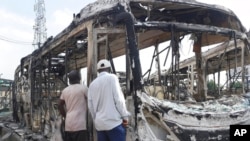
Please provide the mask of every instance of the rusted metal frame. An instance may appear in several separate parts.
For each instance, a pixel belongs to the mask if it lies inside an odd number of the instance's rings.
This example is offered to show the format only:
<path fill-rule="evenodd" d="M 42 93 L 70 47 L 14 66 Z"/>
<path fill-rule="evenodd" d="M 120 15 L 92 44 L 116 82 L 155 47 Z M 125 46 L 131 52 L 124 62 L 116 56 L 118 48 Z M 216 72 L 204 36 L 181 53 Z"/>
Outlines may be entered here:
<path fill-rule="evenodd" d="M 166 73 L 164 80 L 164 84 L 165 83 L 167 90 L 165 95 L 165 91 L 164 94 L 164 98 L 169 98 L 170 92 L 168 89 L 169 89 L 168 82 L 169 77 L 168 77 Z M 167 48 L 166 46 L 166 50 L 168 48 L 168 49 L 164 62 L 163 66 L 164 65 L 165 67 L 167 59 L 169 55 L 170 49 L 171 51 L 171 46 L 168 46 Z M 167 94 L 167 95 L 166 96 L 166 94 Z"/>
<path fill-rule="evenodd" d="M 47 96 L 44 96 L 43 91 L 46 95 L 47 93 L 47 81 L 46 83 L 47 79 L 46 68 L 47 67 L 49 66 L 43 66 L 44 64 L 43 63 L 47 56 L 44 56 L 40 58 L 41 61 L 40 62 L 38 70 L 39 72 L 38 78 L 39 86 L 39 91 L 38 96 L 39 96 L 37 101 L 40 103 L 39 106 L 37 105 L 36 113 L 37 111 L 36 115 L 39 115 L 40 120 L 40 124 L 39 129 L 43 131 L 45 127 L 45 116 L 43 116 L 43 113 L 47 113 L 45 111 L 47 110 L 47 106 L 48 98 Z M 42 68 L 46 67 L 45 68 L 45 69 Z M 43 86 L 44 83 L 44 87 Z M 44 92 L 43 90 L 44 89 Z"/>
<path fill-rule="evenodd" d="M 234 73 L 233 77 L 232 75 L 233 79 L 232 84 L 230 86 L 231 89 L 235 83 L 236 80 L 237 82 L 237 80 L 240 75 L 241 71 L 237 73 Z"/>
<path fill-rule="evenodd" d="M 220 92 L 221 94 L 220 81 L 220 77 L 221 65 L 219 65 L 218 72 L 218 93 L 219 97 L 221 95 Z"/>
<path fill-rule="evenodd" d="M 39 95 L 43 94 L 42 93 L 42 88 L 41 90 L 42 86 L 42 79 L 41 74 L 42 76 L 42 70 L 41 63 L 40 63 L 41 59 L 37 59 L 35 63 L 36 63 L 34 67 L 33 65 L 34 79 L 34 83 L 35 81 L 34 85 L 36 90 L 34 90 L 35 100 L 39 99 Z M 37 64 L 38 62 L 39 64 Z"/>
<path fill-rule="evenodd" d="M 92 81 L 97 77 L 97 43 L 97 37 L 96 30 L 94 30 L 93 21 L 91 21 L 87 23 L 87 29 L 88 35 L 87 40 L 88 38 L 87 55 L 87 85 L 89 86 Z M 95 128 L 93 122 L 92 118 L 91 117 L 89 111 L 88 113 L 87 120 L 88 120 L 87 124 L 89 132 L 90 132 L 90 141 L 94 140 L 98 140 L 96 138 L 96 133 L 94 129 Z"/>
<path fill-rule="evenodd" d="M 82 31 L 87 28 L 87 24 L 88 22 L 84 23 L 82 23 L 78 24 L 76 28 L 74 28 L 71 30 L 67 28 L 63 31 L 64 32 L 59 34 L 54 38 L 52 39 L 51 43 L 42 47 L 42 48 L 46 48 L 42 50 L 41 51 L 40 55 L 45 55 L 49 52 L 50 52 L 55 49 L 58 48 L 62 48 L 67 45 L 66 42 L 69 38 L 73 37 L 78 34 Z"/>
<path fill-rule="evenodd" d="M 202 32 L 208 32 L 212 34 L 219 34 L 229 36 L 232 31 L 231 29 L 223 28 L 214 27 L 201 25 L 193 24 L 174 23 L 175 26 L 176 24 L 176 30 L 179 31 L 179 30 L 181 31 L 185 30 L 188 31 L 192 30 L 193 32 L 197 31 Z M 161 28 L 165 30 L 171 28 L 168 26 L 171 26 L 171 23 L 160 22 L 148 22 L 144 23 L 139 23 L 134 25 L 138 28 L 148 28 L 153 29 L 151 28 L 161 29 Z M 239 32 L 235 31 L 234 32 L 236 33 L 237 37 L 242 38 L 243 36 L 243 34 Z"/>
<path fill-rule="evenodd" d="M 209 78 L 208 80 L 208 60 L 205 58 L 204 57 L 205 67 L 204 71 L 205 81 L 206 83 L 204 83 L 205 93 L 206 97 L 208 93 L 207 81 L 208 83 Z"/>
<path fill-rule="evenodd" d="M 169 55 L 170 49 L 171 49 L 169 45 L 167 48 L 166 46 L 166 50 L 168 47 L 168 49 L 164 62 L 163 66 L 164 65 L 165 67 L 167 59 Z"/>
<path fill-rule="evenodd" d="M 49 53 L 48 58 L 48 78 L 47 76 L 48 80 L 46 81 L 48 84 L 48 94 L 49 98 L 48 96 L 49 104 L 49 113 L 51 117 L 53 110 L 52 105 L 53 107 L 52 102 L 51 87 L 50 88 L 51 84 L 51 67 L 52 69 L 51 65 L 52 61 L 50 60 L 52 60 L 52 56 L 51 53 Z"/>
<path fill-rule="evenodd" d="M 106 34 L 105 36 L 98 38 L 97 41 L 98 43 L 104 41 L 106 41 L 108 37 L 107 36 Z"/>
<path fill-rule="evenodd" d="M 195 76 L 194 71 L 194 65 L 193 64 L 189 64 L 188 68 L 189 74 L 188 72 L 188 77 L 190 80 L 190 88 L 189 88 L 191 92 L 191 94 L 194 94 L 194 74 Z"/>
<path fill-rule="evenodd" d="M 202 45 L 202 34 L 200 33 L 198 33 L 195 35 L 197 39 L 194 43 L 193 48 L 194 53 L 195 51 L 195 57 L 196 65 L 198 80 L 197 87 L 198 95 L 197 99 L 198 101 L 202 101 L 206 100 L 206 95 L 204 87 L 205 86 L 204 75 L 204 63 L 203 65 L 204 60 L 203 58 L 201 49 Z"/>
<path fill-rule="evenodd" d="M 100 46 L 98 46 L 99 43 L 101 42 L 105 42 L 106 43 L 105 46 L 104 58 L 106 59 L 108 55 L 106 54 L 108 54 L 107 49 L 108 44 L 107 46 L 108 42 L 107 44 L 108 39 L 108 35 L 105 35 L 101 37 L 97 37 L 96 41 L 97 40 L 97 57 L 99 57 L 100 53 Z M 96 59 L 99 60 L 99 58 Z"/>
<path fill-rule="evenodd" d="M 148 72 L 148 76 L 147 81 L 148 82 L 150 78 L 151 70 L 153 64 L 154 58 L 154 56 L 156 52 L 155 48 L 153 54 L 151 61 L 150 67 L 145 73 L 143 76 L 144 77 Z"/>
<path fill-rule="evenodd" d="M 40 119 L 40 121 L 42 116 L 39 114 L 41 114 L 41 110 L 40 108 L 44 105 L 38 106 L 42 101 L 41 97 L 42 93 L 42 65 L 43 67 L 42 60 L 44 58 L 40 57 L 35 57 L 32 61 L 34 65 L 31 65 L 33 77 L 31 81 L 33 82 L 33 92 L 30 94 L 34 96 L 32 101 L 31 102 L 31 108 L 34 113 L 33 114 L 31 117 L 32 123 L 31 121 L 32 130 L 36 130 L 33 126 L 33 122 L 38 120 L 39 117 Z M 42 129 L 41 125 L 40 127 L 37 127 L 41 129 Z M 38 123 L 41 124 L 41 123 L 42 122 Z"/>
<path fill-rule="evenodd" d="M 103 41 L 101 40 L 106 40 L 107 45 L 106 43 L 107 46 L 108 44 L 108 37 L 107 35 L 102 38 L 98 39 L 97 38 L 98 34 L 111 34 L 118 33 L 116 34 L 120 33 L 124 33 L 125 31 L 123 29 L 115 28 L 117 29 L 111 28 L 94 28 L 93 31 L 93 38 L 94 48 L 96 47 L 97 50 L 97 46 L 98 42 Z M 97 53 L 98 52 L 96 49 L 96 56 L 98 56 Z M 106 47 L 109 49 L 109 46 Z M 113 64 L 113 68 L 114 70 L 114 66 Z M 98 59 L 97 57 L 96 59 Z M 109 59 L 111 59 L 110 57 Z M 97 61 L 96 62 L 97 64 Z"/>
<path fill-rule="evenodd" d="M 104 51 L 104 56 L 105 54 L 104 58 L 107 59 L 108 58 L 109 60 L 109 55 L 108 57 L 109 53 L 108 55 L 109 52 L 108 52 L 110 48 L 109 49 L 109 44 L 108 35 L 107 34 L 103 36 L 105 37 L 101 37 L 101 39 L 98 37 L 97 40 L 98 45 L 101 41 L 100 40 L 103 40 L 105 42 Z M 100 46 L 98 46 L 98 57 L 100 54 Z M 113 69 L 113 65 L 112 67 L 113 63 L 112 65 L 113 62 L 110 62 L 111 64 L 112 69 Z"/>
<path fill-rule="evenodd" d="M 158 69 L 157 67 L 158 71 L 158 77 L 159 85 L 161 86 L 162 85 L 161 80 L 161 73 L 160 60 L 159 54 L 160 54 L 158 49 L 160 48 L 158 48 L 159 46 L 158 42 L 155 47 L 156 52 L 157 56 L 156 54 L 157 59 L 157 63 L 156 61 L 157 65 Z"/>
<path fill-rule="evenodd" d="M 235 37 L 240 39 L 244 39 L 246 35 L 241 32 L 234 30 L 226 28 L 220 27 L 210 26 L 206 25 L 194 24 L 181 23 L 175 22 L 163 22 L 155 21 L 151 21 L 149 22 L 141 22 L 135 23 L 135 28 L 148 28 L 152 29 L 169 30 L 169 31 L 171 30 L 171 26 L 174 25 L 176 31 L 181 31 L 198 32 L 206 32 L 208 33 L 221 35 L 228 36 L 232 36 L 229 34 L 233 32 L 232 31 L 235 33 Z"/>
<path fill-rule="evenodd" d="M 216 86 L 215 88 L 216 84 L 215 77 L 215 73 L 213 73 L 213 83 L 214 87 L 213 92 L 216 92 Z"/>
<path fill-rule="evenodd" d="M 245 67 L 244 69 L 245 61 L 245 53 L 244 55 L 245 51 L 245 48 L 243 47 L 241 47 L 242 51 L 241 49 L 241 64 L 242 72 L 241 70 L 242 74 L 242 90 L 244 94 L 245 92 L 245 88 L 244 84 L 245 80 L 244 77 L 245 79 Z M 230 82 L 230 86 L 228 87 L 230 90 L 231 91 L 232 86 L 235 82 L 235 80 L 237 80 L 239 76 L 239 74 L 237 72 L 237 66 L 236 68 L 236 72 L 234 69 L 233 82 L 231 86 L 231 77 L 232 79 L 231 74 L 230 63 L 230 59 L 226 59 L 228 60 L 229 70 L 228 78 L 229 76 L 229 78 L 225 83 L 223 86 L 229 81 Z M 237 54 L 235 56 L 237 59 Z M 236 74 L 237 76 L 235 79 Z"/>
<path fill-rule="evenodd" d="M 247 86 L 246 91 L 249 92 L 249 76 L 247 76 L 246 79 Z"/>
<path fill-rule="evenodd" d="M 12 86 L 12 101 L 10 102 L 12 102 L 11 106 L 13 107 L 11 107 L 13 114 L 12 113 L 14 121 L 19 122 L 20 122 L 20 119 L 18 117 L 18 111 L 17 96 L 17 79 L 16 81 L 17 77 L 17 73 L 15 71 L 15 78 L 13 79 L 15 79 Z"/>
<path fill-rule="evenodd" d="M 96 66 L 98 57 L 97 53 L 98 49 L 97 51 L 98 42 L 100 42 L 104 40 L 106 40 L 106 44 L 107 42 L 107 36 L 105 36 L 101 38 L 97 39 L 98 34 L 105 34 L 122 33 L 126 32 L 122 29 L 116 28 L 118 29 L 110 28 L 93 28 L 92 25 L 89 25 L 88 32 L 89 32 L 88 36 L 89 40 L 88 42 L 90 45 L 90 42 L 92 47 L 91 48 L 88 44 L 88 55 L 93 55 L 92 60 L 94 64 L 91 65 L 92 69 L 93 72 L 94 70 L 96 71 L 91 74 L 94 79 L 97 75 L 96 70 Z M 90 60 L 89 56 L 88 59 L 89 60 Z M 90 37 L 91 35 L 91 39 Z"/>
<path fill-rule="evenodd" d="M 112 71 L 115 75 L 116 74 L 116 70 L 114 64 L 112 55 L 111 50 L 109 45 L 109 41 L 107 37 L 106 42 L 106 47 L 107 51 L 106 52 L 110 61 L 112 69 Z"/>
<path fill-rule="evenodd" d="M 97 61 L 96 58 L 97 60 L 96 52 L 97 54 L 96 48 L 95 50 L 96 45 L 94 45 L 94 41 L 96 41 L 96 37 L 97 38 L 95 34 L 93 34 L 93 27 L 92 22 L 94 21 L 92 21 L 87 24 L 88 40 L 87 57 L 87 85 L 89 86 L 92 80 L 95 80 L 93 79 L 97 76 L 96 67 Z"/>
<path fill-rule="evenodd" d="M 231 83 L 231 70 L 230 68 L 229 71 L 229 76 L 228 74 L 229 80 L 229 87 L 228 87 L 231 93 L 231 85 L 230 87 Z M 228 63 L 229 69 L 230 67 L 230 59 L 228 59 Z"/>
<path fill-rule="evenodd" d="M 165 76 L 164 74 L 164 82 L 166 89 L 166 91 L 164 92 L 164 96 L 165 100 L 167 98 L 169 98 L 170 93 L 168 89 L 169 89 L 168 82 L 169 76 L 168 78 L 167 72 Z M 167 60 L 167 59 L 169 55 L 170 49 L 171 51 L 171 46 L 169 46 L 167 47 L 163 50 L 168 49 L 164 62 L 163 66 L 164 65 L 165 67 Z"/>
<path fill-rule="evenodd" d="M 78 56 L 74 53 L 74 58 L 75 68 L 73 69 L 77 69 L 78 68 L 77 65 L 77 57 L 75 56 Z M 75 51 L 75 48 L 74 47 L 72 52 L 76 52 Z"/>
<path fill-rule="evenodd" d="M 114 64 L 112 55 L 109 44 L 108 35 L 106 35 L 98 39 L 97 40 L 98 44 L 100 42 L 105 41 L 106 45 L 105 43 L 105 58 L 108 58 L 110 60 L 112 71 L 115 75 L 116 73 L 116 72 Z M 98 50 L 99 52 L 99 47 Z"/>
<path fill-rule="evenodd" d="M 47 82 L 48 78 L 48 74 L 46 74 L 46 68 L 48 68 L 50 67 L 44 64 L 45 65 L 43 70 L 42 68 L 42 74 L 40 75 L 43 75 L 42 79 L 43 77 L 43 82 L 41 83 L 44 83 L 44 92 L 47 93 L 48 93 L 48 83 Z M 43 58 L 43 60 L 48 59 L 48 56 L 47 56 Z M 42 99 L 44 98 L 43 96 Z M 44 99 L 47 100 L 49 99 Z M 43 66 L 42 67 L 43 69 Z"/>
<path fill-rule="evenodd" d="M 174 61 L 174 49 L 173 49 L 175 45 L 172 44 L 176 43 L 174 41 L 174 34 L 173 36 L 174 33 L 172 29 L 171 31 L 171 44 L 170 42 L 172 50 L 172 54 L 171 58 L 172 56 L 171 63 L 171 72 L 170 83 L 170 87 L 172 88 L 172 92 L 171 92 L 173 95 L 173 92 L 176 99 L 175 89 L 175 85 L 176 85 L 174 82 L 174 66 L 175 68 Z M 175 73 L 175 77 L 176 79 L 176 75 Z"/>
<path fill-rule="evenodd" d="M 159 52 L 158 50 L 158 54 L 157 52 L 153 57 L 156 57 L 167 49 L 171 47 L 169 46 Z M 158 42 L 157 45 L 158 47 Z"/>
<path fill-rule="evenodd" d="M 165 59 L 164 66 L 165 66 L 166 61 L 168 57 L 170 50 L 170 46 L 169 46 L 165 48 L 159 52 L 158 49 L 159 44 L 157 42 L 156 48 L 155 46 L 155 51 L 153 57 L 153 58 L 157 57 L 158 69 L 158 75 L 159 85 L 162 85 L 161 80 L 161 72 L 160 63 L 160 59 L 159 55 L 167 49 L 169 48 L 168 53 L 167 51 L 167 55 Z M 152 66 L 152 64 L 150 67 L 150 71 Z M 165 79 L 164 80 L 165 82 Z M 167 84 L 166 85 L 167 87 Z"/>
<path fill-rule="evenodd" d="M 34 96 L 35 88 L 35 82 L 34 84 L 35 78 L 35 72 L 33 71 L 34 69 L 32 67 L 34 63 L 33 57 L 31 57 L 30 60 L 29 68 L 28 72 L 29 76 L 28 78 L 29 82 L 28 81 L 30 88 L 31 86 L 30 90 L 30 94 L 31 100 L 29 107 L 30 105 L 30 107 L 29 111 L 30 109 L 29 115 L 30 113 L 30 121 L 28 122 L 32 123 L 33 121 L 33 117 L 34 115 L 33 110 L 34 106 L 33 108 L 33 102 L 35 102 Z M 27 126 L 29 126 L 28 124 Z"/>
<path fill-rule="evenodd" d="M 244 82 L 245 75 L 244 72 L 245 72 L 244 67 L 244 62 L 245 64 L 244 59 L 244 55 L 245 57 L 244 53 L 245 51 L 244 47 L 242 47 L 241 56 L 241 64 L 242 72 L 241 70 L 242 76 L 242 92 L 245 93 Z M 232 33 L 232 36 L 234 40 L 234 45 L 235 49 L 234 53 L 235 57 L 235 61 L 234 76 L 235 76 L 237 72 L 237 65 L 238 67 L 237 62 L 238 62 L 237 55 L 237 50 L 238 46 L 237 48 L 236 34 L 233 30 L 231 33 Z M 238 74 L 237 78 L 233 81 L 233 85 L 236 79 L 237 80 L 237 79 L 239 75 Z"/>
<path fill-rule="evenodd" d="M 131 61 L 129 56 L 129 52 L 130 52 L 128 47 L 125 48 L 125 51 L 126 55 L 125 53 L 126 61 L 126 79 L 127 77 L 126 82 L 126 96 L 131 96 L 132 95 L 131 92 L 132 91 L 131 86 L 131 72 L 130 65 L 131 65 L 130 61 Z"/>
<path fill-rule="evenodd" d="M 241 57 L 241 61 L 242 75 L 242 93 L 245 94 L 245 66 L 244 68 L 245 64 L 245 54 L 244 56 L 245 51 L 245 47 L 242 47 L 241 54 L 242 52 Z"/>
<path fill-rule="evenodd" d="M 148 72 L 149 74 L 148 73 L 147 83 L 149 81 L 151 72 L 154 59 L 156 57 L 168 48 L 169 48 L 171 47 L 169 46 L 159 52 L 157 54 L 156 49 L 156 48 L 155 46 L 154 52 L 152 57 L 150 66 L 148 70 L 144 73 L 142 77 L 144 77 Z M 168 51 L 168 54 L 169 52 L 170 48 Z M 159 65 L 159 64 L 158 63 L 158 65 Z"/>
<path fill-rule="evenodd" d="M 248 50 L 248 52 L 246 53 L 250 54 L 250 44 L 248 40 L 249 39 L 244 39 L 243 42 L 244 42 L 246 47 Z M 250 38 L 249 36 L 248 38 Z"/>
<path fill-rule="evenodd" d="M 178 100 L 180 100 L 180 91 L 179 80 L 180 82 L 179 73 L 179 58 L 180 56 L 179 51 L 179 47 L 176 35 L 175 32 L 176 34 L 176 29 L 175 25 L 171 25 L 171 39 L 172 55 L 172 60 L 171 64 L 172 72 L 172 81 L 174 82 L 172 82 L 174 86 L 174 91 L 175 98 L 176 100 L 176 95 L 175 91 L 177 87 Z M 177 79 L 174 79 L 175 78 Z"/>
<path fill-rule="evenodd" d="M 229 43 L 229 41 L 228 41 L 223 53 L 222 58 L 220 55 L 218 66 L 218 94 L 220 95 L 222 87 L 221 89 L 220 87 L 220 74 L 222 62 L 224 61 L 224 57 L 226 53 Z"/>
<path fill-rule="evenodd" d="M 227 45 L 229 45 L 229 41 L 227 41 L 227 44 L 224 50 L 222 57 L 220 56 L 219 60 L 218 67 L 221 67 L 221 65 L 224 60 L 225 55 L 229 46 Z"/>
<path fill-rule="evenodd" d="M 177 48 L 178 46 L 177 51 L 176 57 L 177 61 L 175 59 L 175 65 L 177 68 L 176 67 L 177 71 L 177 88 L 178 96 L 178 100 L 180 100 L 180 76 L 179 67 L 179 63 L 180 59 L 179 61 L 180 57 L 179 50 L 179 45 L 177 41 L 176 42 L 176 46 Z"/>
<path fill-rule="evenodd" d="M 116 34 L 120 33 L 124 33 L 125 31 L 123 29 L 115 28 L 117 29 L 111 28 L 94 28 L 94 33 L 97 37 L 98 34 L 107 34 L 107 35 L 106 35 L 103 37 L 99 39 L 97 39 L 97 43 L 98 42 L 105 40 L 106 40 L 106 47 L 107 51 L 105 51 L 105 55 L 107 52 L 108 57 L 110 61 L 113 73 L 116 74 L 115 68 L 111 52 L 109 45 L 108 37 L 108 33 L 109 34 L 118 33 Z"/>
<path fill-rule="evenodd" d="M 213 58 L 219 55 L 219 54 L 223 54 L 225 46 L 225 43 L 224 43 L 218 48 L 214 48 L 207 51 L 203 53 L 203 57 L 204 56 L 207 58 Z M 180 68 L 183 68 L 195 61 L 194 57 L 192 57 L 188 59 L 181 62 L 180 63 Z M 234 45 L 233 47 L 231 43 L 233 42 L 230 42 L 227 51 L 231 51 L 234 49 Z"/>
<path fill-rule="evenodd" d="M 234 52 L 235 60 L 235 64 L 234 73 L 238 72 L 237 71 L 237 45 L 236 36 L 234 32 L 232 30 L 232 36 L 234 40 L 234 45 L 235 49 Z"/>
<path fill-rule="evenodd" d="M 135 31 L 134 22 L 135 24 L 134 17 L 130 14 L 132 13 L 124 12 L 117 15 L 116 16 L 116 23 L 123 22 L 126 28 L 126 44 L 130 51 L 129 55 L 130 55 L 131 62 L 131 66 L 133 78 L 134 83 L 133 83 L 135 98 L 137 93 L 136 90 L 142 90 L 143 83 L 142 80 L 142 76 L 141 65 L 140 60 L 139 53 L 136 36 Z M 135 100 L 136 102 L 136 99 Z"/>
<path fill-rule="evenodd" d="M 228 69 L 228 73 L 226 82 L 222 85 L 222 89 L 227 83 L 227 89 L 228 87 L 231 93 L 231 88 L 232 87 L 228 85 L 228 81 L 231 86 L 231 83 L 231 71 L 230 70 L 232 69 Z M 230 68 L 230 58 L 229 60 L 228 56 L 227 54 L 227 63 L 228 61 L 227 65 L 229 66 L 228 68 Z"/>
<path fill-rule="evenodd" d="M 157 57 L 158 62 L 159 62 L 159 56 L 158 58 L 159 54 L 160 54 L 168 48 L 167 46 L 167 48 L 162 50 L 163 51 L 158 52 L 160 51 L 157 51 L 158 45 L 158 43 L 155 47 L 153 55 L 151 61 L 150 68 L 146 71 L 147 72 L 143 74 L 143 78 L 148 72 L 149 74 L 148 73 L 147 83 L 149 81 L 152 67 L 153 63 L 155 57 Z M 160 64 L 158 63 L 158 68 Z M 160 77 L 160 76 L 158 73 L 159 77 Z M 159 71 L 159 68 L 158 69 Z"/>
<path fill-rule="evenodd" d="M 137 93 L 137 90 L 141 91 L 143 88 L 142 76 L 141 65 L 139 56 L 139 52 L 136 37 L 134 23 L 134 17 L 130 14 L 132 13 L 124 12 L 117 15 L 116 16 L 116 23 L 121 22 L 123 22 L 126 28 L 125 27 L 126 31 L 126 47 L 129 48 L 129 56 L 131 65 L 130 66 L 131 71 L 132 69 L 133 81 L 133 91 L 131 91 L 134 101 L 134 109 L 135 117 L 134 115 L 135 126 L 134 126 L 136 131 L 137 129 L 137 118 L 140 108 L 139 110 L 139 105 Z"/>
<path fill-rule="evenodd" d="M 68 65 L 68 60 L 69 52 L 68 54 L 69 49 L 67 45 L 67 40 L 64 40 L 65 54 L 65 60 L 64 58 L 65 62 L 65 78 L 64 83 L 65 81 L 66 85 L 68 85 L 68 81 L 67 81 L 69 69 L 68 71 L 69 68 L 68 67 L 69 63 Z"/>
<path fill-rule="evenodd" d="M 99 34 L 112 34 L 115 33 L 113 34 L 117 33 L 117 34 L 121 33 L 125 33 L 124 29 L 118 28 L 94 28 L 93 31 L 94 29 L 94 34 L 98 35 Z"/>
<path fill-rule="evenodd" d="M 93 35 L 94 38 L 97 38 L 97 35 L 100 34 L 114 34 L 125 33 L 124 29 L 115 28 L 117 29 L 111 28 L 94 28 L 93 31 L 94 34 Z M 112 62 L 112 56 L 110 56 L 111 54 L 109 45 L 108 41 L 108 37 L 107 35 L 98 39 L 96 39 L 98 43 L 99 42 L 106 40 L 106 44 L 108 51 L 109 58 Z M 127 68 L 126 74 L 127 78 L 130 78 L 130 69 L 127 67 L 130 66 L 130 63 L 128 62 L 129 58 L 127 58 L 128 56 L 126 55 L 126 67 L 127 65 L 126 70 Z M 130 82 L 129 80 L 131 79 L 127 79 L 127 88 L 130 88 Z M 128 95 L 129 92 L 130 94 L 130 89 L 126 89 Z M 129 50 L 129 49 L 126 48 L 125 50 L 128 52 L 125 54 L 128 54 Z M 115 69 L 114 66 L 113 68 L 112 66 L 114 72 Z"/>

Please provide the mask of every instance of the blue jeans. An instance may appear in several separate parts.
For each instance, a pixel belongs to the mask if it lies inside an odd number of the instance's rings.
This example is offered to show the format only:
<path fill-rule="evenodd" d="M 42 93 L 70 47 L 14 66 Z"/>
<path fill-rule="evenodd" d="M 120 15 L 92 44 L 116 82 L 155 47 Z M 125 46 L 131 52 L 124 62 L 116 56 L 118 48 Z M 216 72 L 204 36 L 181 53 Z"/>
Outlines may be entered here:
<path fill-rule="evenodd" d="M 110 130 L 106 131 L 97 131 L 97 133 L 98 141 L 126 141 L 126 131 L 125 126 L 124 128 L 122 124 L 120 125 L 119 125 L 116 127 Z"/>

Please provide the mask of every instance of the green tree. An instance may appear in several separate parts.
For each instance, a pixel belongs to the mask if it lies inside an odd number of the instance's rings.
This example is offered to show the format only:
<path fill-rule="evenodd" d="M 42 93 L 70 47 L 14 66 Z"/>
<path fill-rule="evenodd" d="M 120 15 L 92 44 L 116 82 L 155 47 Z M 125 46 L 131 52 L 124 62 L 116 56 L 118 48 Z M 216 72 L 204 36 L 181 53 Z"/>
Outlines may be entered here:
<path fill-rule="evenodd" d="M 216 85 L 214 80 L 210 80 L 207 82 L 207 86 L 208 90 L 214 90 L 218 89 L 218 86 Z"/>
<path fill-rule="evenodd" d="M 230 84 L 231 88 L 242 88 L 242 82 L 237 81 L 237 82 L 232 83 Z"/>

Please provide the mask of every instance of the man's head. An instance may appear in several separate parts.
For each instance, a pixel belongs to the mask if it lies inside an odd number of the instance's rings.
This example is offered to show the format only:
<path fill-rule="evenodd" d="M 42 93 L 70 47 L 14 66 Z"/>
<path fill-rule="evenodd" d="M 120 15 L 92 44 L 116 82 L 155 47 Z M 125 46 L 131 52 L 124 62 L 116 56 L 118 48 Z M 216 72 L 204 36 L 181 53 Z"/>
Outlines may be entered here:
<path fill-rule="evenodd" d="M 109 61 L 105 59 L 100 60 L 97 64 L 97 68 L 98 72 L 100 72 L 105 71 L 110 72 L 111 65 Z"/>
<path fill-rule="evenodd" d="M 81 76 L 80 72 L 76 70 L 72 70 L 72 71 L 68 73 L 69 83 L 71 84 L 75 84 L 80 83 L 81 77 Z"/>

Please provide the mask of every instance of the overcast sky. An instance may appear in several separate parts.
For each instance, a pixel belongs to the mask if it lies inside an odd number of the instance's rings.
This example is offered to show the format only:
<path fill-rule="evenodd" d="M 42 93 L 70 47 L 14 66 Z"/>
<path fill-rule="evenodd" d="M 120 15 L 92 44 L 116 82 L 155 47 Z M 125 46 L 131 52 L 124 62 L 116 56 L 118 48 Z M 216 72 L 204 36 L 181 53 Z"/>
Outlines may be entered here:
<path fill-rule="evenodd" d="M 35 48 L 30 44 L 33 42 L 34 34 L 33 26 L 35 22 L 35 15 L 34 8 L 35 0 L 1 0 L 0 5 L 0 77 L 7 79 L 14 79 L 14 73 L 16 68 L 20 63 L 20 59 L 25 56 L 33 52 Z M 89 3 L 96 1 L 94 0 L 45 0 L 46 16 L 47 37 L 54 36 L 60 32 L 69 25 L 73 18 L 73 13 L 77 13 L 85 6 Z M 250 28 L 250 19 L 248 15 L 250 11 L 247 3 L 246 5 L 246 0 L 206 0 L 210 3 L 218 3 L 233 10 L 242 22 L 248 31 Z M 199 0 L 202 1 L 207 1 L 205 0 Z M 13 41 L 18 43 L 13 43 Z"/>

